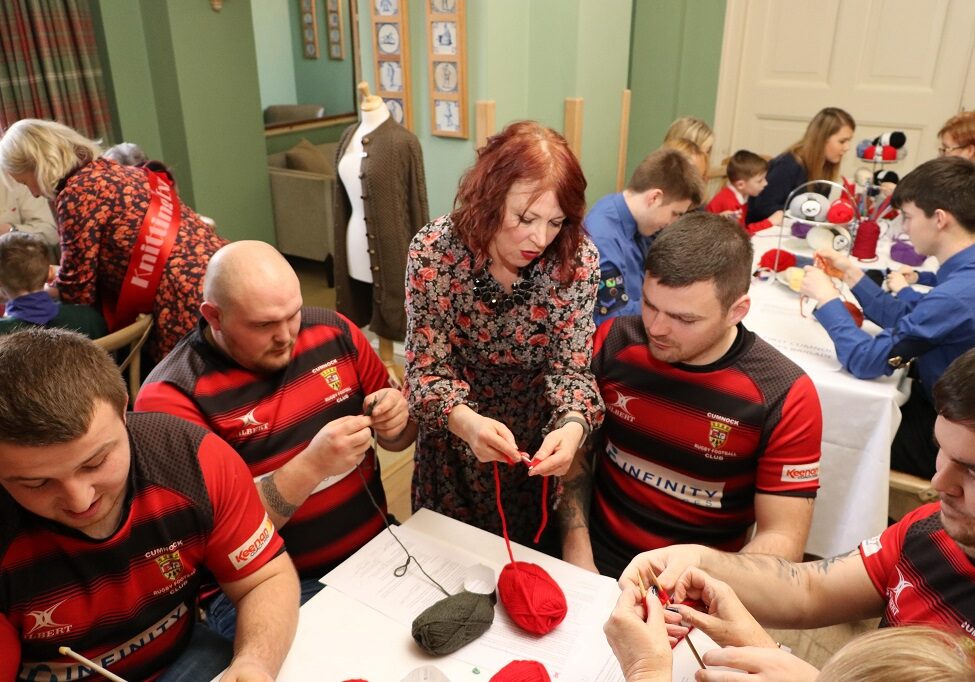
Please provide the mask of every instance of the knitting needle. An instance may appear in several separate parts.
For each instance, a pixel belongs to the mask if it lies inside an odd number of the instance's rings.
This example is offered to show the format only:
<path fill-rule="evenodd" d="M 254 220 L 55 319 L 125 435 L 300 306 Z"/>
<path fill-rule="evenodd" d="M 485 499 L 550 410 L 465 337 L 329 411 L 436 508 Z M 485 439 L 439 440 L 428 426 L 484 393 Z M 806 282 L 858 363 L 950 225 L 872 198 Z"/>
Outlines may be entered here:
<path fill-rule="evenodd" d="M 112 682 L 125 682 L 127 681 L 87 658 L 73 651 L 70 647 L 64 646 L 60 646 L 58 650 L 60 654 L 71 657 L 80 663 L 90 668 L 93 672 L 97 672 Z"/>
<path fill-rule="evenodd" d="M 364 416 L 371 416 L 374 410 L 377 405 L 385 396 L 385 391 L 381 391 L 375 395 L 371 402 L 364 411 Z"/>
<path fill-rule="evenodd" d="M 652 567 L 648 564 L 647 568 L 650 581 L 658 594 L 663 595 L 665 602 L 664 606 L 666 607 L 673 604 L 667 592 L 662 587 L 653 571 Z M 696 649 L 688 634 L 684 639 L 687 643 L 695 659 L 702 670 L 707 669 L 700 655 Z M 638 577 L 640 581 L 641 590 L 645 597 L 646 591 L 643 586 L 642 577 L 638 570 Z"/>

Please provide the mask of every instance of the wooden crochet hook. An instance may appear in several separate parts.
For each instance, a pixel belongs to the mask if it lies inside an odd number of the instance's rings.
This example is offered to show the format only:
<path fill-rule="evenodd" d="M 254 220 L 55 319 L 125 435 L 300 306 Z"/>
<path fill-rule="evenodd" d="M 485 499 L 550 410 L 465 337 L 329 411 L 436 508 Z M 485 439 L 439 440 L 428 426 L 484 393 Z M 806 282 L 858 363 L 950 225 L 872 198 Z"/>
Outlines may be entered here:
<path fill-rule="evenodd" d="M 665 602 L 662 606 L 671 606 L 672 602 L 669 595 L 662 587 L 653 571 L 652 567 L 648 564 L 647 569 L 651 584 L 659 595 L 663 596 Z M 702 670 L 707 670 L 702 658 L 688 635 L 684 638 L 687 643 L 691 652 Z M 647 590 L 643 582 L 642 576 L 638 569 L 638 580 L 642 598 L 646 601 Z"/>

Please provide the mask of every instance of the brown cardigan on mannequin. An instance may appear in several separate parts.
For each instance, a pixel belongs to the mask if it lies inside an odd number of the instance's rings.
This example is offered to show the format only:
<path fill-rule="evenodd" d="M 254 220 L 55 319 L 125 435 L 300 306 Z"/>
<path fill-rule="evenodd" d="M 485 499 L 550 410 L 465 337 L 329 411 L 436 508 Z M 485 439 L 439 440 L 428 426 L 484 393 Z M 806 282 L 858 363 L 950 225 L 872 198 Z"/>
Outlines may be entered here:
<path fill-rule="evenodd" d="M 360 176 L 362 182 L 365 217 L 373 279 L 373 298 L 370 318 L 367 303 L 352 301 L 348 268 L 346 235 L 352 205 L 340 177 L 336 183 L 336 195 L 334 203 L 336 309 L 359 326 L 369 325 L 371 330 L 380 336 L 395 340 L 404 340 L 406 329 L 405 300 L 405 274 L 408 246 L 414 234 L 429 221 L 429 213 L 421 148 L 415 135 L 390 118 L 362 139 L 365 156 L 361 159 Z M 335 162 L 337 168 L 358 125 L 354 124 L 345 130 L 339 142 Z"/>

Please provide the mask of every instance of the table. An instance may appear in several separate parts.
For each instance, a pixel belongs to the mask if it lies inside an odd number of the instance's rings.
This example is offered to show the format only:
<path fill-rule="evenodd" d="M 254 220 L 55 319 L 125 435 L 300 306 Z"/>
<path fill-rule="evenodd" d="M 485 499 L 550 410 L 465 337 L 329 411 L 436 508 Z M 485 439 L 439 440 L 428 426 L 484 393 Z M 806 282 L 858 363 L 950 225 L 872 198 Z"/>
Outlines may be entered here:
<path fill-rule="evenodd" d="M 505 633 L 507 616 L 502 607 L 496 608 L 494 625 L 482 638 L 446 657 L 433 657 L 422 652 L 412 639 L 409 626 L 401 621 L 395 590 L 407 589 L 418 603 L 409 605 L 411 619 L 427 606 L 421 593 L 427 586 L 414 584 L 397 587 L 391 570 L 402 563 L 404 555 L 385 530 L 322 580 L 329 585 L 301 607 L 296 638 L 277 678 L 279 682 L 362 679 L 371 682 L 428 681 L 485 682 L 511 659 L 541 660 L 552 671 L 547 657 L 558 656 L 559 682 L 622 682 L 622 674 L 601 630 L 620 593 L 615 581 L 607 577 L 595 575 L 532 549 L 512 543 L 515 559 L 539 564 L 554 577 L 566 593 L 569 615 L 554 632 L 541 638 L 523 632 Z M 473 560 L 495 569 L 495 575 L 508 560 L 502 538 L 424 508 L 394 530 L 423 566 L 453 594 L 457 591 L 459 576 L 451 575 L 451 564 Z M 370 582 L 369 572 L 388 574 L 388 594 L 379 594 L 372 609 L 357 591 Z M 675 682 L 692 682 L 696 665 L 683 643 L 675 649 Z M 717 645 L 696 630 L 692 635 L 701 654 Z M 434 666 L 444 677 L 433 676 L 424 666 Z M 420 576 L 414 565 L 409 576 Z M 362 576 L 362 586 L 354 584 Z"/>
<path fill-rule="evenodd" d="M 844 553 L 856 547 L 860 541 L 880 533 L 887 525 L 890 446 L 901 420 L 899 408 L 908 398 L 910 388 L 902 370 L 891 376 L 870 380 L 857 379 L 841 368 L 826 330 L 812 316 L 813 302 L 805 304 L 806 319 L 800 316 L 799 295 L 777 282 L 754 282 L 750 290 L 753 306 L 744 321 L 745 325 L 781 351 L 805 370 L 816 386 L 823 412 L 823 436 L 819 491 L 806 552 L 824 557 Z M 780 228 L 772 227 L 753 236 L 756 262 L 764 252 L 777 247 L 797 254 L 812 256 L 812 252 L 804 240 L 785 235 L 779 245 Z M 898 263 L 888 261 L 890 242 L 882 239 L 878 247 L 878 261 L 860 264 L 865 268 L 901 267 Z M 931 257 L 920 269 L 936 270 L 937 261 Z M 863 328 L 872 333 L 880 332 L 878 327 L 867 320 Z M 852 295 L 845 291 L 847 300 L 856 301 Z"/>

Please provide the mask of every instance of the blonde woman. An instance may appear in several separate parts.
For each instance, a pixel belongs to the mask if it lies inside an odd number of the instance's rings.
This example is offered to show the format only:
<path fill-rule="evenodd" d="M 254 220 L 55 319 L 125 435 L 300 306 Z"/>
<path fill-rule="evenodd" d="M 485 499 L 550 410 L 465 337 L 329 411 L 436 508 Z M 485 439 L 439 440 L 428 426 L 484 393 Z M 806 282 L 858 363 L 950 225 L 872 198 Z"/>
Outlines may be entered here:
<path fill-rule="evenodd" d="M 103 157 L 98 143 L 55 121 L 23 119 L 10 126 L 0 141 L 0 167 L 35 196 L 53 200 L 61 247 L 61 267 L 49 293 L 66 303 L 89 305 L 102 309 L 111 332 L 131 322 L 138 313 L 152 313 L 154 321 L 147 345 L 151 359 L 158 362 L 197 322 L 202 293 L 202 280 L 210 255 L 226 243 L 195 211 L 180 201 L 169 176 L 149 169 L 122 165 Z"/>
<path fill-rule="evenodd" d="M 975 645 L 968 637 L 929 626 L 908 626 L 881 629 L 858 637 L 844 646 L 825 664 L 816 680 L 820 682 L 884 682 L 895 679 L 899 682 L 965 682 L 975 679 Z"/>
<path fill-rule="evenodd" d="M 805 182 L 816 180 L 839 180 L 839 165 L 850 148 L 856 125 L 852 116 L 844 110 L 834 107 L 827 107 L 818 112 L 809 123 L 802 138 L 770 162 L 767 178 L 768 184 L 761 194 L 748 200 L 747 214 L 750 222 L 761 221 L 782 209 L 790 193 Z"/>

